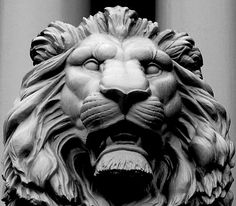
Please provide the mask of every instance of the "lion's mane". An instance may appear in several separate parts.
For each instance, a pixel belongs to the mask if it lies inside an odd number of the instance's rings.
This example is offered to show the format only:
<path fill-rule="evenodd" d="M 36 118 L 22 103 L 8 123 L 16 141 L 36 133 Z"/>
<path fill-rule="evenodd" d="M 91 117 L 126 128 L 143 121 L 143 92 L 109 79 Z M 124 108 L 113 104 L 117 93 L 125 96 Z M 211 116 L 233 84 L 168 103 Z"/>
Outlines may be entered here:
<path fill-rule="evenodd" d="M 166 150 L 161 167 L 155 171 L 154 182 L 164 200 L 169 206 L 182 204 L 191 205 L 220 205 L 224 206 L 231 205 L 233 197 L 229 189 L 233 179 L 230 169 L 233 165 L 232 159 L 234 152 L 234 148 L 228 134 L 230 124 L 224 108 L 214 99 L 211 88 L 203 81 L 201 72 L 202 60 L 200 51 L 195 47 L 194 42 L 188 34 L 167 30 L 159 32 L 157 23 L 139 18 L 135 12 L 126 8 L 117 7 L 113 8 L 106 8 L 104 13 L 99 12 L 95 15 L 83 20 L 77 28 L 71 25 L 60 22 L 53 22 L 32 41 L 30 54 L 33 61 L 34 67 L 23 79 L 20 95 L 5 122 L 4 129 L 4 141 L 5 145 L 4 158 L 4 175 L 5 187 L 3 199 L 7 205 L 29 205 L 33 204 L 40 205 L 110 205 L 104 199 L 92 193 L 89 170 L 89 152 L 85 146 L 86 136 L 84 131 L 77 128 L 73 125 L 70 118 L 63 113 L 60 104 L 60 94 L 65 82 L 65 74 L 64 69 L 65 61 L 74 48 L 78 47 L 81 41 L 93 33 L 107 33 L 121 40 L 133 36 L 140 36 L 152 39 L 160 49 L 167 53 L 173 59 L 175 76 L 178 82 L 178 89 L 183 104 L 181 113 L 175 122 L 170 123 L 169 129 L 170 137 L 166 143 Z"/>

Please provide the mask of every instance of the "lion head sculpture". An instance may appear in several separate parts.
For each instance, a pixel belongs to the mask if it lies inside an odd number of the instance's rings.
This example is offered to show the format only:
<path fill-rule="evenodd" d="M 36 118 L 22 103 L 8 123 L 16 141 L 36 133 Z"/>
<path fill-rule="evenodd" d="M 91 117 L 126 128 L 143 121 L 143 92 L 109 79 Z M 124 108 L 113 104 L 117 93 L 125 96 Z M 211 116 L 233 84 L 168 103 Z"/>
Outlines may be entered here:
<path fill-rule="evenodd" d="M 34 68 L 23 79 L 20 96 L 5 122 L 4 129 L 4 175 L 5 187 L 3 199 L 7 205 L 84 205 L 88 206 L 131 205 L 175 206 L 179 205 L 196 206 L 210 205 L 219 206 L 231 206 L 233 197 L 230 186 L 233 181 L 231 172 L 234 147 L 228 135 L 229 121 L 224 108 L 214 99 L 212 90 L 204 81 L 201 73 L 202 59 L 201 54 L 191 37 L 185 33 L 179 33 L 171 30 L 159 31 L 157 23 L 139 18 L 135 12 L 125 7 L 105 8 L 104 13 L 100 12 L 86 19 L 77 27 L 60 22 L 53 22 L 32 41 L 31 52 Z"/>

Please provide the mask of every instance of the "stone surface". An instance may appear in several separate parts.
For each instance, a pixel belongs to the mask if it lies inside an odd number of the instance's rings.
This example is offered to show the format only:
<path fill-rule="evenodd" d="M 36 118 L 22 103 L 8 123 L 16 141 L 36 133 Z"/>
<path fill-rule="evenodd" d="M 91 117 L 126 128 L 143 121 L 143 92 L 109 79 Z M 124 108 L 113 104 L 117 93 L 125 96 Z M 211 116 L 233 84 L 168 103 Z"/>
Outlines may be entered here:
<path fill-rule="evenodd" d="M 23 80 L 20 96 L 5 122 L 4 131 L 5 150 L 4 155 L 4 173 L 5 187 L 3 199 L 7 205 L 86 205 L 90 206 L 119 205 L 136 205 L 175 206 L 184 204 L 194 206 L 212 205 L 225 206 L 231 205 L 233 196 L 229 188 L 233 181 L 231 170 L 233 163 L 234 147 L 228 135 L 229 121 L 225 110 L 214 98 L 210 87 L 203 79 L 201 71 L 202 57 L 192 38 L 185 33 L 180 33 L 170 30 L 158 31 L 158 23 L 139 18 L 135 12 L 125 7 L 113 7 L 86 19 L 77 27 L 61 22 L 53 22 L 33 40 L 30 51 L 34 67 Z"/>

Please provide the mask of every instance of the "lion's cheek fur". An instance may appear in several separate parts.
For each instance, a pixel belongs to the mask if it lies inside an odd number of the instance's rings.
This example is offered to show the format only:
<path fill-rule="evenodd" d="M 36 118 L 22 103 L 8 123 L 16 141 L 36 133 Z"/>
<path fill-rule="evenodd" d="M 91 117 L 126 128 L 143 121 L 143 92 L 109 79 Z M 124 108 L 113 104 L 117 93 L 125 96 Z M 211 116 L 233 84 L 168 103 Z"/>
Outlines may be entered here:
<path fill-rule="evenodd" d="M 65 113 L 66 114 L 72 118 L 72 119 L 76 120 L 80 115 L 80 109 L 82 105 L 82 100 L 77 97 L 67 86 L 65 86 L 62 91 L 61 95 L 61 99 L 60 104 L 61 102 L 61 107 Z"/>
<path fill-rule="evenodd" d="M 166 104 L 164 108 L 165 114 L 165 115 L 169 120 L 169 118 L 173 118 L 177 116 L 180 112 L 182 108 L 182 103 L 180 95 L 177 92 L 173 97 L 168 103 L 169 104 Z"/>
<path fill-rule="evenodd" d="M 169 72 L 163 71 L 161 75 L 157 77 L 152 78 L 149 80 L 150 84 L 150 87 L 153 95 L 159 98 L 159 99 L 164 105 L 164 112 L 166 117 L 168 118 L 172 118 L 176 116 L 180 112 L 182 107 L 181 98 L 178 92 L 178 84 L 175 77 L 172 72 Z"/>
<path fill-rule="evenodd" d="M 152 93 L 153 96 L 159 97 L 160 101 L 164 104 L 167 104 L 177 92 L 177 82 L 175 77 L 173 73 L 168 71 L 164 71 L 164 69 L 161 74 L 159 76 L 155 76 L 149 79 L 150 86 Z"/>

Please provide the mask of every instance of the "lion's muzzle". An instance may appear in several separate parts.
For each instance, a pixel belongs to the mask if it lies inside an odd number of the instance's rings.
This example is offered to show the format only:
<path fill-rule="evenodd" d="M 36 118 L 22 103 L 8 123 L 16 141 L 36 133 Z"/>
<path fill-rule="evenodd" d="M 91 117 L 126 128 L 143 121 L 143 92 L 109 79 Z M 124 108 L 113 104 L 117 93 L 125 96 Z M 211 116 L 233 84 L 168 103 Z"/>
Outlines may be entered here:
<path fill-rule="evenodd" d="M 118 122 L 123 120 L 127 120 L 139 126 L 148 130 L 153 130 L 158 131 L 163 124 L 165 116 L 164 113 L 164 109 L 163 105 L 158 98 L 153 96 L 147 97 L 142 101 L 131 102 L 135 100 L 128 100 L 131 98 L 128 96 L 120 98 L 128 98 L 125 100 L 119 100 L 123 103 L 116 102 L 113 100 L 107 98 L 100 93 L 94 93 L 89 96 L 84 100 L 83 105 L 81 109 L 81 118 L 82 122 L 88 131 L 89 134 L 106 128 L 117 123 Z M 128 101 L 130 105 L 123 105 L 124 109 L 122 110 L 119 104 L 123 104 L 127 103 Z M 138 96 L 139 100 L 142 98 Z M 124 110 L 126 110 L 124 114 Z M 144 96 L 144 94 L 141 95 Z"/>

